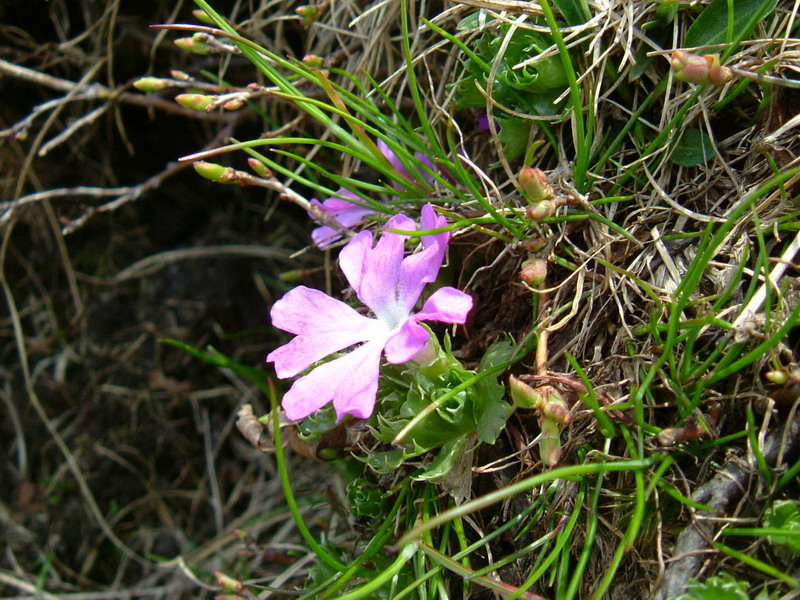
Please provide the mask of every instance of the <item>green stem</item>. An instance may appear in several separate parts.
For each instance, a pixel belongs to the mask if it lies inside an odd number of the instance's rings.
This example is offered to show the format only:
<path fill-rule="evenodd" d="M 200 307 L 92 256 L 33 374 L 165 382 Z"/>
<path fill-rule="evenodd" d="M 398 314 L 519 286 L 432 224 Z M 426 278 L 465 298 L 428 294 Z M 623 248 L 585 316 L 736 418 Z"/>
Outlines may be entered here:
<path fill-rule="evenodd" d="M 283 448 L 276 391 L 271 379 L 269 383 L 269 398 L 272 409 L 273 429 L 276 462 L 279 472 L 279 476 L 287 505 L 302 536 L 311 550 L 316 554 L 321 561 L 331 568 L 339 572 L 348 570 L 348 566 L 333 558 L 316 540 L 306 525 L 300 512 L 291 486 L 285 454 Z"/>
<path fill-rule="evenodd" d="M 485 495 L 440 514 L 428 521 L 417 525 L 403 536 L 399 542 L 401 546 L 419 537 L 425 532 L 435 528 L 449 521 L 483 509 L 517 494 L 525 492 L 542 484 L 561 479 L 571 479 L 585 475 L 618 471 L 638 471 L 648 467 L 654 463 L 653 459 L 595 463 L 562 467 L 529 477 Z"/>
<path fill-rule="evenodd" d="M 405 546 L 395 561 L 383 570 L 373 579 L 370 582 L 348 594 L 339 597 L 337 600 L 357 600 L 363 598 L 375 598 L 376 596 L 372 594 L 394 578 L 417 551 L 418 542 L 412 542 Z"/>
<path fill-rule="evenodd" d="M 571 59 L 570 54 L 556 21 L 548 0 L 540 0 L 541 7 L 560 55 L 570 89 L 570 93 L 575 117 L 575 134 L 574 139 L 576 154 L 574 174 L 576 188 L 583 193 L 587 192 L 585 185 L 588 168 L 588 149 L 591 145 L 591 140 L 587 139 L 583 113 L 581 91 Z"/>

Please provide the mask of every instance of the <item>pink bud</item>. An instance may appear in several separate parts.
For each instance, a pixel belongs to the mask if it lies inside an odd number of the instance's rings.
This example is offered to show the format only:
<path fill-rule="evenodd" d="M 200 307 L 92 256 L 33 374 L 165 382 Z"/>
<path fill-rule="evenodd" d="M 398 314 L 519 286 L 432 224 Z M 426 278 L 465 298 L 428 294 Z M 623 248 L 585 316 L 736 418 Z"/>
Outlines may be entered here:
<path fill-rule="evenodd" d="M 146 92 L 153 92 L 166 89 L 171 84 L 167 80 L 154 77 L 143 77 L 134 82 L 133 85 L 136 89 Z"/>
<path fill-rule="evenodd" d="M 548 268 L 546 260 L 539 258 L 533 258 L 523 262 L 520 273 L 520 279 L 530 287 L 537 288 L 545 281 Z"/>
<path fill-rule="evenodd" d="M 203 111 L 214 102 L 215 97 L 201 94 L 180 94 L 175 97 L 176 102 L 185 108 L 192 110 Z"/>
<path fill-rule="evenodd" d="M 676 79 L 690 83 L 699 84 L 709 84 L 721 86 L 728 82 L 732 77 L 732 72 L 729 68 L 721 66 L 719 55 L 698 55 L 678 49 L 673 52 L 671 59 L 671 67 Z"/>
<path fill-rule="evenodd" d="M 509 375 L 509 388 L 511 397 L 513 402 L 517 407 L 525 409 L 531 409 L 540 407 L 544 400 L 541 394 L 533 388 L 520 380 L 513 375 Z"/>
<path fill-rule="evenodd" d="M 248 164 L 253 171 L 260 177 L 267 179 L 272 179 L 274 176 L 270 169 L 260 161 L 252 157 L 247 159 Z"/>
<path fill-rule="evenodd" d="M 302 60 L 303 63 L 310 68 L 322 68 L 324 65 L 324 58 L 314 55 L 306 54 Z"/>
<path fill-rule="evenodd" d="M 526 211 L 526 215 L 531 221 L 538 222 L 550 217 L 554 215 L 556 210 L 556 205 L 554 201 L 550 200 L 544 200 L 535 204 L 531 204 Z"/>
<path fill-rule="evenodd" d="M 537 252 L 543 249 L 547 244 L 547 240 L 544 238 L 535 236 L 528 238 L 521 243 L 522 247 L 531 252 Z"/>
<path fill-rule="evenodd" d="M 559 392 L 554 389 L 550 388 L 549 393 L 545 395 L 545 399 L 540 409 L 544 417 L 560 424 L 567 424 L 571 422 L 572 416 L 563 398 Z"/>
<path fill-rule="evenodd" d="M 526 167 L 521 168 L 518 174 L 518 180 L 524 196 L 530 204 L 536 204 L 544 200 L 551 200 L 554 196 L 552 187 L 549 183 L 546 175 L 540 168 Z"/>
<path fill-rule="evenodd" d="M 225 592 L 238 593 L 244 590 L 244 584 L 240 581 L 233 578 L 221 572 L 215 572 L 215 575 L 218 585 L 220 585 Z"/>
<path fill-rule="evenodd" d="M 207 43 L 195 35 L 195 36 L 188 38 L 179 38 L 174 40 L 174 44 L 181 49 L 185 51 L 200 55 L 208 55 L 210 50 Z"/>
<path fill-rule="evenodd" d="M 321 15 L 319 9 L 314 5 L 303 5 L 295 9 L 295 13 L 301 17 L 302 17 L 304 26 L 308 26 L 315 22 Z"/>
<path fill-rule="evenodd" d="M 240 97 L 232 99 L 226 102 L 222 105 L 223 110 L 232 111 L 238 110 L 245 104 L 245 100 Z"/>

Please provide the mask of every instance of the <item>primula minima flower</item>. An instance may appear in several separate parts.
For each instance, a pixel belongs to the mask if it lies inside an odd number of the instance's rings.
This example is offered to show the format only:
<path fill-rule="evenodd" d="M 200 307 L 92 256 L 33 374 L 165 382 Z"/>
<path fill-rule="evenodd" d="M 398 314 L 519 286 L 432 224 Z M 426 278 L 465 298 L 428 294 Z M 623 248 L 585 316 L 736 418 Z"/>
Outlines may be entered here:
<path fill-rule="evenodd" d="M 356 204 L 345 199 L 334 196 L 329 198 L 322 202 L 312 198 L 312 203 L 318 206 L 323 211 L 334 217 L 343 228 L 350 228 L 367 216 L 374 213 L 374 209 Z M 313 242 L 320 248 L 326 247 L 343 237 L 331 227 L 323 225 L 314 229 L 311 234 Z M 340 188 L 337 193 L 353 200 L 364 202 L 357 195 L 344 188 Z"/>
<path fill-rule="evenodd" d="M 341 226 L 348 229 L 353 226 L 367 216 L 376 213 L 374 209 L 351 202 L 344 198 L 333 196 L 320 203 L 316 198 L 311 201 L 323 211 L 334 217 Z M 314 229 L 312 233 L 312 239 L 317 247 L 324 248 L 339 240 L 343 237 L 331 227 L 323 225 Z M 398 173 L 412 180 L 410 173 L 396 155 L 380 138 L 376 144 L 381 151 Z M 336 193 L 340 196 L 344 196 L 357 202 L 364 201 L 355 194 L 344 188 L 340 188 Z M 433 163 L 421 153 L 416 153 L 415 157 L 431 169 L 435 168 Z M 429 173 L 419 170 L 429 183 L 433 183 L 434 179 Z M 394 181 L 393 185 L 396 190 L 403 190 L 402 186 Z"/>
<path fill-rule="evenodd" d="M 419 312 L 411 314 L 425 285 L 435 281 L 446 251 L 449 236 L 447 232 L 421 237 L 421 251 L 404 257 L 405 242 L 410 236 L 386 231 L 374 245 L 371 231 L 362 231 L 350 241 L 340 253 L 340 266 L 360 301 L 372 311 L 373 317 L 363 315 L 348 305 L 319 291 L 302 286 L 296 287 L 274 304 L 270 314 L 273 326 L 296 335 L 292 341 L 268 354 L 267 361 L 273 363 L 278 378 L 289 378 L 299 374 L 315 363 L 334 353 L 353 347 L 350 352 L 318 366 L 295 382 L 283 399 L 285 414 L 291 420 L 302 419 L 332 401 L 339 419 L 347 414 L 366 419 L 372 414 L 377 392 L 381 354 L 393 365 L 410 361 L 425 347 L 430 334 L 419 321 L 439 321 L 449 323 L 464 323 L 473 303 L 470 295 L 450 287 L 440 288 L 429 297 Z M 432 205 L 423 207 L 420 225 L 423 230 L 440 228 L 446 224 L 444 217 L 437 217 Z M 417 227 L 413 220 L 404 215 L 394 215 L 386 224 L 387 229 L 413 231 Z"/>
<path fill-rule="evenodd" d="M 397 156 L 382 139 L 378 139 L 377 146 L 397 172 L 409 179 L 413 179 L 408 170 Z M 423 154 L 418 152 L 414 154 L 415 158 L 432 170 L 434 170 L 434 166 L 431 160 Z M 434 180 L 433 176 L 422 169 L 416 169 L 429 183 L 433 184 Z M 402 190 L 403 186 L 394 181 L 393 185 L 395 189 Z"/>

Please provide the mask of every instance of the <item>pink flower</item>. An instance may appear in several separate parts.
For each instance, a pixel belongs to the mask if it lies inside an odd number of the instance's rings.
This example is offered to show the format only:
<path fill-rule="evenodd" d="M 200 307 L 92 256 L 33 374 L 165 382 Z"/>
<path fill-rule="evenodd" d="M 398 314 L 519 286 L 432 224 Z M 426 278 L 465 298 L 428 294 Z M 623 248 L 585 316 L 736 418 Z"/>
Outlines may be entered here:
<path fill-rule="evenodd" d="M 377 146 L 397 172 L 410 180 L 414 179 L 407 169 L 396 155 L 382 139 L 377 139 Z M 430 159 L 423 154 L 418 152 L 413 156 L 419 161 L 428 167 L 429 169 L 434 170 L 434 165 Z M 416 171 L 426 179 L 429 183 L 433 184 L 434 180 L 432 175 L 420 168 L 416 168 Z M 401 190 L 405 188 L 401 185 L 394 181 L 393 185 L 396 190 Z"/>
<path fill-rule="evenodd" d="M 374 209 L 351 202 L 345 199 L 334 196 L 329 198 L 322 202 L 315 199 L 311 200 L 312 204 L 319 206 L 321 210 L 334 217 L 341 226 L 349 229 L 368 215 L 375 213 Z M 317 247 L 324 248 L 341 239 L 341 235 L 331 227 L 323 225 L 314 229 L 311 235 L 313 240 Z M 340 188 L 337 193 L 358 202 L 364 202 L 360 197 L 344 188 Z"/>
<path fill-rule="evenodd" d="M 312 198 L 311 202 L 330 215 L 343 227 L 349 229 L 367 216 L 376 212 L 373 208 L 360 205 L 356 202 L 364 202 L 362 198 L 345 188 L 340 188 L 336 194 L 352 199 L 354 202 L 335 196 L 329 198 L 322 202 Z M 317 247 L 324 248 L 340 240 L 342 236 L 335 230 L 328 226 L 323 225 L 312 230 L 312 239 Z M 376 143 L 380 150 L 399 174 L 411 180 L 413 178 L 396 155 L 380 138 Z M 432 170 L 435 166 L 427 157 L 420 153 L 416 153 L 414 157 Z M 432 185 L 434 177 L 418 168 L 418 172 Z M 405 189 L 395 181 L 393 185 L 396 190 Z"/>
<path fill-rule="evenodd" d="M 302 286 L 293 289 L 272 306 L 271 315 L 273 326 L 296 335 L 292 341 L 268 354 L 267 361 L 273 363 L 278 377 L 283 379 L 295 376 L 330 355 L 355 345 L 351 352 L 320 365 L 296 381 L 282 399 L 286 416 L 293 420 L 302 419 L 332 401 L 339 419 L 347 414 L 366 419 L 372 414 L 377 392 L 381 355 L 385 354 L 388 363 L 399 364 L 412 360 L 425 346 L 430 334 L 418 321 L 440 321 L 448 323 L 464 323 L 473 303 L 470 296 L 451 287 L 440 288 L 429 297 L 419 312 L 411 314 L 425 285 L 435 281 L 446 251 L 450 235 L 446 232 L 422 237 L 422 250 L 404 257 L 405 242 L 410 236 L 385 231 L 375 245 L 371 231 L 362 231 L 350 241 L 340 254 L 340 266 L 360 301 L 372 310 L 373 317 L 364 316 L 351 307 L 319 291 Z M 444 217 L 438 217 L 429 203 L 423 207 L 420 225 L 423 230 L 439 228 L 447 224 Z M 404 215 L 395 215 L 386 223 L 386 229 L 416 230 L 415 222 Z"/>

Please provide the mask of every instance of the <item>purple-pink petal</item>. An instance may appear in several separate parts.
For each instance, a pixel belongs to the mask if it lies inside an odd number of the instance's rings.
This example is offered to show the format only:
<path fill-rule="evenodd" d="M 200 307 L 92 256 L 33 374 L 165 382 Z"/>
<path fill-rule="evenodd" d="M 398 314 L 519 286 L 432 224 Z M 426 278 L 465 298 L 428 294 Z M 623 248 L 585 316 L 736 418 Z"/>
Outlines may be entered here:
<path fill-rule="evenodd" d="M 384 233 L 373 248 L 371 236 L 367 237 L 361 233 L 341 251 L 340 264 L 347 278 L 360 300 L 380 317 L 382 312 L 395 304 L 395 293 L 400 276 L 400 270 L 404 253 L 404 243 L 408 236 L 394 233 Z M 386 224 L 387 228 L 413 231 L 415 227 L 414 221 L 404 215 L 395 215 Z"/>
<path fill-rule="evenodd" d="M 334 217 L 343 228 L 350 228 L 367 216 L 374 213 L 374 209 L 356 204 L 345 199 L 333 196 L 320 203 L 317 199 L 312 199 L 312 203 L 319 207 L 322 211 Z M 318 247 L 323 248 L 343 238 L 336 230 L 328 226 L 323 225 L 314 229 L 312 233 L 312 239 Z M 360 197 L 344 188 L 340 188 L 337 193 L 355 201 L 363 201 Z"/>
<path fill-rule="evenodd" d="M 433 162 L 426 156 L 420 152 L 414 154 L 415 158 L 428 167 L 431 171 L 435 171 Z M 420 173 L 429 183 L 433 184 L 434 180 L 433 176 L 422 169 L 418 169 Z"/>
<path fill-rule="evenodd" d="M 351 414 L 359 418 L 368 418 L 371 414 L 374 406 L 378 383 L 380 356 L 384 340 L 368 343 L 341 357 L 317 367 L 307 375 L 298 379 L 284 396 L 282 403 L 286 416 L 292 420 L 301 420 L 333 400 L 339 420 L 346 414 Z"/>
<path fill-rule="evenodd" d="M 379 149 L 398 173 L 409 179 L 414 179 L 395 153 L 382 139 L 377 139 L 377 145 Z M 434 165 L 432 161 L 420 151 L 413 155 L 418 161 L 426 165 L 429 169 L 434 170 Z M 422 169 L 415 167 L 415 170 L 430 183 L 434 183 L 434 177 Z M 395 189 L 402 190 L 403 186 L 394 181 L 393 185 Z"/>
<path fill-rule="evenodd" d="M 465 323 L 469 312 L 473 305 L 473 300 L 470 295 L 451 287 L 444 287 L 435 291 L 427 300 L 419 313 L 413 315 L 412 319 L 416 321 L 436 321 L 460 324 Z"/>
<path fill-rule="evenodd" d="M 430 335 L 430 333 L 412 318 L 405 321 L 399 331 L 390 337 L 386 342 L 385 351 L 386 357 L 388 362 L 394 364 L 401 364 L 409 361 L 414 358 L 425 345 Z"/>
<path fill-rule="evenodd" d="M 317 290 L 300 286 L 290 291 L 280 300 L 274 304 L 270 314 L 274 326 L 285 331 L 296 334 L 295 338 L 285 345 L 278 348 L 267 356 L 267 361 L 274 363 L 276 373 L 279 378 L 291 377 L 300 373 L 314 363 L 333 353 L 380 334 L 386 329 L 379 323 L 362 315 L 347 305 Z"/>
<path fill-rule="evenodd" d="M 410 178 L 410 174 L 395 153 L 382 139 L 378 139 L 377 144 L 378 148 L 387 159 L 396 171 L 406 177 Z"/>
<path fill-rule="evenodd" d="M 373 236 L 371 231 L 362 231 L 350 240 L 340 253 L 339 258 L 339 265 L 351 287 L 356 291 L 360 289 L 365 267 L 365 257 L 372 248 L 373 242 Z"/>
<path fill-rule="evenodd" d="M 442 262 L 442 253 L 438 245 L 433 245 L 405 258 L 400 267 L 400 274 L 397 289 L 397 303 L 404 309 L 407 315 L 413 309 L 425 285 L 435 281 Z"/>
<path fill-rule="evenodd" d="M 424 231 L 438 229 L 447 226 L 447 221 L 445 217 L 437 214 L 433 206 L 429 202 L 422 207 L 420 222 L 420 229 Z M 428 247 L 434 243 L 438 243 L 444 252 L 448 244 L 450 235 L 448 231 L 440 233 L 422 236 L 422 242 L 424 247 Z"/>
<path fill-rule="evenodd" d="M 437 277 L 445 255 L 449 238 L 449 232 L 422 236 L 423 250 L 405 258 L 400 268 L 400 276 L 398 284 L 398 302 L 408 313 L 413 308 L 423 289 L 425 284 L 434 282 Z M 422 207 L 420 224 L 421 230 L 430 230 L 444 227 L 447 223 L 445 218 L 437 215 L 432 205 L 428 203 Z"/>

